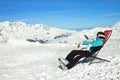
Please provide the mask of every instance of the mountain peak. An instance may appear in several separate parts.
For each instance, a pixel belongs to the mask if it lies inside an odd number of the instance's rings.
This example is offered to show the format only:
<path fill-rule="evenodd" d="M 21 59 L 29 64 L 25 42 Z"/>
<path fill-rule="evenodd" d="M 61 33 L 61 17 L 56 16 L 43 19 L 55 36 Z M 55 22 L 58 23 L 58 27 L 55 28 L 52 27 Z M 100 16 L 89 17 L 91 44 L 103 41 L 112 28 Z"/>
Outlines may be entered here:
<path fill-rule="evenodd" d="M 120 30 L 120 21 L 118 22 L 114 25 L 113 26 L 112 28 L 116 30 Z"/>
<path fill-rule="evenodd" d="M 3 21 L 5 22 L 0 22 L 0 26 L 9 27 L 7 26 L 18 25 L 26 25 L 26 23 L 19 21 L 13 22 L 7 21 Z"/>

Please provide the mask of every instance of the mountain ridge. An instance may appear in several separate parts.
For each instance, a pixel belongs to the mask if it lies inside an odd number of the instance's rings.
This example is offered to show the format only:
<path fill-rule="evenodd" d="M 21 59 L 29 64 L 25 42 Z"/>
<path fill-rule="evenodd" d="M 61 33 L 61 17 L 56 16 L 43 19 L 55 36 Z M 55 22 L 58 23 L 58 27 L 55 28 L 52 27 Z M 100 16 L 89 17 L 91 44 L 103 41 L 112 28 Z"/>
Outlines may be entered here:
<path fill-rule="evenodd" d="M 39 41 L 43 43 L 47 41 L 50 42 L 51 40 L 53 44 L 54 40 L 55 40 L 55 42 L 59 43 L 64 42 L 62 43 L 67 43 L 67 39 L 68 40 L 71 42 L 73 42 L 72 40 L 76 41 L 76 42 L 84 38 L 84 34 L 88 35 L 90 37 L 96 36 L 95 33 L 97 33 L 99 31 L 103 31 L 107 29 L 111 29 L 113 30 L 113 34 L 112 38 L 117 39 L 115 38 L 120 39 L 120 37 L 118 36 L 120 29 L 120 22 L 118 22 L 110 28 L 111 27 L 104 27 L 106 28 L 100 27 L 98 27 L 91 29 L 79 31 L 70 30 L 57 28 L 46 26 L 48 25 L 40 24 L 28 24 L 24 22 L 18 21 L 19 22 L 15 22 L 3 21 L 5 22 L 0 22 L 0 42 L 5 42 L 9 39 L 22 39 L 30 41 L 33 40 L 33 42 Z M 74 40 L 75 39 L 77 40 Z"/>

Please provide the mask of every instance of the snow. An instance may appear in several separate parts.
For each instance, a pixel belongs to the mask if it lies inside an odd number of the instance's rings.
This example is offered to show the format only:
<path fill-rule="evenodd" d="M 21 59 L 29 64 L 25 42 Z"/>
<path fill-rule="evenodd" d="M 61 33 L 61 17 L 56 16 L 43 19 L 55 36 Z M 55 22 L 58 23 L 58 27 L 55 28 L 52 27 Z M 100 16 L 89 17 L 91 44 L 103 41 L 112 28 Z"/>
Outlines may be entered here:
<path fill-rule="evenodd" d="M 41 24 L 27 24 L 23 22 L 12 22 L 6 21 L 4 22 L 0 22 L 0 80 L 120 80 L 120 36 L 118 36 L 120 29 L 120 24 L 119 22 L 114 25 L 110 28 L 100 28 L 98 27 L 90 30 L 76 31 L 67 30 L 54 28 Z M 95 38 L 95 34 L 99 31 L 103 31 L 106 29 L 112 29 L 113 33 L 108 41 L 105 45 L 101 50 L 98 56 L 105 59 L 110 60 L 110 62 L 104 62 L 97 60 L 96 60 L 92 63 L 94 64 L 88 65 L 90 63 L 83 63 L 85 64 L 80 63 L 78 64 L 73 68 L 67 71 L 63 71 L 57 66 L 59 65 L 57 59 L 59 57 L 64 57 L 70 52 L 75 49 L 77 49 L 77 43 L 81 42 L 81 41 L 85 40 L 84 35 L 85 34 L 89 36 L 87 37 L 94 38 Z M 35 42 L 31 42 L 27 41 L 27 39 L 31 39 L 37 41 Z M 43 43 L 40 42 L 40 40 L 47 41 Z"/>

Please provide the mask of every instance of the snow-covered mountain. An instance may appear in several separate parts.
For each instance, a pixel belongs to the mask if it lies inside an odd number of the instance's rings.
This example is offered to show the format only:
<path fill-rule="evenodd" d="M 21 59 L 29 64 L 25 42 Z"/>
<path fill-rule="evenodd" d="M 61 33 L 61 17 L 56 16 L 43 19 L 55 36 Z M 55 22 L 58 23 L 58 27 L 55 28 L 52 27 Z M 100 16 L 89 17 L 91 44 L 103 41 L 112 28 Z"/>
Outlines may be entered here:
<path fill-rule="evenodd" d="M 66 30 L 62 29 L 60 29 L 49 27 L 45 25 L 41 24 L 27 24 L 23 22 L 10 22 L 6 21 L 4 22 L 0 22 L 0 33 L 1 39 L 5 39 L 3 41 L 5 40 L 6 41 L 9 39 L 27 39 L 29 41 L 33 40 L 44 41 L 42 42 L 54 39 L 56 39 L 63 36 L 63 37 L 67 37 L 71 35 L 73 32 L 73 31 Z"/>
<path fill-rule="evenodd" d="M 114 36 L 111 36 L 115 39 L 120 39 L 120 21 L 118 22 L 114 25 L 113 25 L 111 29 L 113 30 L 113 34 L 112 35 Z"/>
<path fill-rule="evenodd" d="M 119 37 L 120 31 L 120 22 L 117 23 L 111 27 L 102 28 L 100 27 L 95 28 L 90 30 L 74 31 L 55 28 L 46 26 L 47 25 L 39 24 L 27 24 L 23 22 L 10 22 L 6 21 L 4 22 L 0 22 L 0 80 L 120 80 L 120 35 Z M 104 58 L 110 60 L 110 62 L 105 62 L 94 60 L 93 64 L 89 66 L 88 67 L 88 63 L 82 64 L 78 64 L 74 67 L 68 71 L 62 71 L 62 70 L 58 68 L 58 60 L 57 62 L 58 57 L 64 57 L 74 49 L 78 49 L 76 44 L 82 40 L 86 40 L 84 36 L 85 33 L 89 38 L 95 38 L 96 33 L 99 31 L 103 31 L 106 29 L 112 29 L 113 32 L 110 38 L 104 46 L 105 47 L 100 50 L 98 57 Z M 40 43 L 45 43 L 43 44 Z"/>
<path fill-rule="evenodd" d="M 27 24 L 23 22 L 10 22 L 6 21 L 4 22 L 0 22 L 0 42 L 6 42 L 10 39 L 18 39 L 16 40 L 21 39 L 26 40 L 32 42 L 48 43 L 69 43 L 66 40 L 67 37 L 74 40 L 75 39 L 68 36 L 70 36 L 75 34 L 77 36 L 76 34 L 78 33 L 75 31 L 61 29 L 45 26 L 47 25 L 39 24 Z M 78 36 L 79 38 L 79 35 Z"/>
<path fill-rule="evenodd" d="M 78 32 L 76 31 L 61 29 L 50 27 L 47 26 L 42 24 L 27 24 L 23 22 L 12 22 L 7 21 L 3 22 L 0 22 L 0 42 L 6 42 L 11 39 L 22 40 L 20 39 L 25 40 L 32 42 L 48 43 L 72 43 L 77 42 L 82 39 L 79 38 L 84 38 L 83 33 Z"/>
<path fill-rule="evenodd" d="M 105 28 L 99 27 L 89 30 L 78 31 L 78 32 L 76 31 L 61 29 L 50 27 L 46 25 L 40 24 L 27 24 L 23 22 L 12 22 L 6 21 L 4 22 L 0 22 L 0 42 L 6 42 L 10 39 L 15 39 L 20 40 L 18 39 L 26 40 L 31 42 L 48 43 L 76 43 L 81 40 L 85 39 L 83 35 L 85 34 L 89 36 L 91 38 L 95 38 L 95 34 L 99 31 L 104 31 L 106 29 L 112 29 L 113 31 L 112 38 L 119 39 L 120 39 L 119 33 L 120 31 L 120 22 L 116 23 L 112 28 L 107 27 Z"/>
<path fill-rule="evenodd" d="M 120 31 L 120 21 L 118 22 L 114 25 L 113 25 L 112 29 L 119 31 Z"/>

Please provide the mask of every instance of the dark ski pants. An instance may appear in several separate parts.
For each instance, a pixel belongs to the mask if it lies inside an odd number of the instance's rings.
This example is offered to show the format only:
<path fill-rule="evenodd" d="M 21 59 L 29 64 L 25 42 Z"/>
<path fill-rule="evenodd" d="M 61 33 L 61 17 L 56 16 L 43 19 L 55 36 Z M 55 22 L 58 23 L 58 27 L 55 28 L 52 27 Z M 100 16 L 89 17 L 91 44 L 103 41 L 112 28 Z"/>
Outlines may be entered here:
<path fill-rule="evenodd" d="M 74 50 L 72 51 L 67 55 L 66 60 L 70 61 L 68 62 L 70 63 L 66 65 L 68 69 L 72 68 L 80 59 L 86 56 L 90 56 L 91 55 L 88 51 L 78 50 Z"/>

